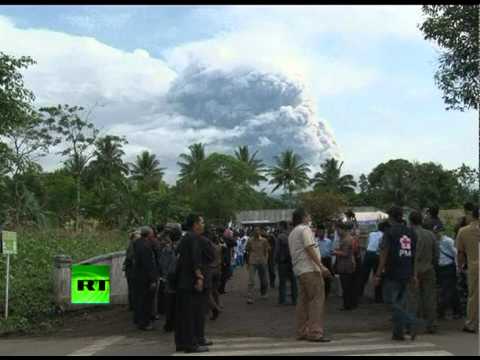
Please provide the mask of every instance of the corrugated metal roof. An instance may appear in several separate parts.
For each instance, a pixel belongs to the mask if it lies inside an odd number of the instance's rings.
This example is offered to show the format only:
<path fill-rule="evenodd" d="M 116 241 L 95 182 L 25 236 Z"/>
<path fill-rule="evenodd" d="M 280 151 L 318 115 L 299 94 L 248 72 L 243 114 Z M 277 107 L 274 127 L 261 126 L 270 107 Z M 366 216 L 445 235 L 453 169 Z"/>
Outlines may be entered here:
<path fill-rule="evenodd" d="M 242 211 L 236 214 L 236 219 L 238 223 L 246 224 L 265 223 L 277 223 L 281 221 L 291 221 L 293 213 L 295 209 L 267 209 L 265 210 L 254 210 Z"/>

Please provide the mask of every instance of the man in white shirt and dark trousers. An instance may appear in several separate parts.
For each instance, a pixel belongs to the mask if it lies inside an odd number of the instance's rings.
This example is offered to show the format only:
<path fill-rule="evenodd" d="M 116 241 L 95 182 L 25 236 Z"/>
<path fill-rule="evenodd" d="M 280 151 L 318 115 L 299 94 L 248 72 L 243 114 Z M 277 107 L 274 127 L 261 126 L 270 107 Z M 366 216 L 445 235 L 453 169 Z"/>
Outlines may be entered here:
<path fill-rule="evenodd" d="M 382 240 L 384 231 L 388 228 L 389 224 L 387 221 L 379 223 L 377 231 L 369 233 L 367 249 L 363 263 L 362 270 L 362 283 L 360 297 L 363 296 L 365 287 L 369 280 L 372 269 L 375 275 L 379 264 L 379 257 L 380 251 L 379 249 L 381 241 Z M 375 303 L 383 303 L 382 288 L 382 283 L 380 283 L 380 286 L 375 287 Z"/>
<path fill-rule="evenodd" d="M 446 311 L 449 307 L 452 309 L 454 319 L 459 319 L 462 317 L 460 303 L 457 288 L 457 281 L 456 264 L 457 250 L 455 247 L 455 241 L 444 234 L 444 226 L 440 224 L 435 226 L 433 230 L 439 242 L 439 260 L 437 272 L 437 276 L 440 288 L 438 311 L 438 317 L 441 319 L 445 318 Z"/>

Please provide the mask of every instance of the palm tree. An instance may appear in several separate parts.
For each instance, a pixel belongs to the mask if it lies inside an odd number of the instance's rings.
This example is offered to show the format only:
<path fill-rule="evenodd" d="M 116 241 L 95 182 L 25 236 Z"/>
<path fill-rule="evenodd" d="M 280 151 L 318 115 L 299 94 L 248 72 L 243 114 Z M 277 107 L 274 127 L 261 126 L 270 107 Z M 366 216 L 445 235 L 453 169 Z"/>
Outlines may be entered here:
<path fill-rule="evenodd" d="M 137 181 L 143 187 L 145 191 L 149 191 L 153 190 L 158 189 L 164 175 L 165 168 L 160 168 L 160 161 L 157 159 L 155 154 L 150 154 L 147 150 L 138 155 L 135 163 L 130 165 L 131 169 L 132 179 Z"/>
<path fill-rule="evenodd" d="M 283 187 L 288 194 L 291 201 L 293 192 L 296 190 L 300 190 L 306 188 L 309 184 L 308 172 L 310 171 L 308 164 L 302 162 L 301 157 L 293 152 L 293 150 L 287 150 L 280 155 L 275 157 L 276 165 L 269 170 L 269 173 L 272 178 L 269 183 L 276 185 L 272 192 L 275 192 L 278 188 Z"/>
<path fill-rule="evenodd" d="M 257 151 L 250 156 L 249 150 L 248 146 L 239 146 L 237 151 L 235 151 L 235 155 L 238 160 L 247 164 L 250 169 L 252 174 L 248 181 L 252 185 L 259 185 L 260 181 L 266 181 L 267 179 L 262 175 L 265 170 L 263 161 L 259 159 L 256 159 Z"/>
<path fill-rule="evenodd" d="M 205 145 L 201 143 L 197 143 L 189 146 L 190 154 L 186 154 L 184 153 L 180 154 L 180 157 L 183 161 L 176 162 L 180 167 L 180 181 L 190 183 L 196 185 L 200 182 L 199 173 L 201 163 L 205 160 Z"/>
<path fill-rule="evenodd" d="M 91 165 L 96 175 L 100 175 L 100 178 L 112 179 L 113 176 L 120 175 L 128 175 L 129 171 L 128 165 L 123 162 L 122 158 L 125 154 L 122 148 L 123 144 L 127 142 L 125 139 L 114 136 L 106 136 L 106 137 L 99 139 L 96 144 L 96 149 L 94 153 L 95 159 Z"/>
<path fill-rule="evenodd" d="M 327 191 L 343 194 L 346 194 L 354 192 L 354 189 L 357 185 L 352 175 L 347 175 L 341 176 L 341 170 L 344 162 L 339 163 L 337 159 L 332 158 L 324 162 L 321 166 L 322 171 L 315 174 L 314 178 L 312 180 L 312 184 L 314 184 L 316 190 L 321 189 Z"/>

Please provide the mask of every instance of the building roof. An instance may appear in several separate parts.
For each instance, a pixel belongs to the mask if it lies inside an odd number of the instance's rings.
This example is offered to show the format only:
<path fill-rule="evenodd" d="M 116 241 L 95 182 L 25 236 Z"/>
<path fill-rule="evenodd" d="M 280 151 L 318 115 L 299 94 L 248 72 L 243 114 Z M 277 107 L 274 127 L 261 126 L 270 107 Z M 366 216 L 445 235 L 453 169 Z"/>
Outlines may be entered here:
<path fill-rule="evenodd" d="M 266 209 L 264 210 L 250 210 L 238 212 L 236 215 L 236 219 L 237 223 L 246 224 L 262 224 L 277 223 L 283 221 L 291 221 L 293 213 L 295 209 Z"/>

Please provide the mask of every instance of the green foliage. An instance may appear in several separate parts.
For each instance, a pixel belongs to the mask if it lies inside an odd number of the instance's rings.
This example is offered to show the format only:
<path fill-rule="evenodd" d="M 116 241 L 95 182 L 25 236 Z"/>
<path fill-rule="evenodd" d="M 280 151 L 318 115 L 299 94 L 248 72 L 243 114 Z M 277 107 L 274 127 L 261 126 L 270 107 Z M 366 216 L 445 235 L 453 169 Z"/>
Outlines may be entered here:
<path fill-rule="evenodd" d="M 293 192 L 304 189 L 308 186 L 310 180 L 308 176 L 309 169 L 308 164 L 302 162 L 302 158 L 291 150 L 287 150 L 280 155 L 275 157 L 276 165 L 269 170 L 269 174 L 271 177 L 270 184 L 275 185 L 273 192 L 275 192 L 278 188 L 283 187 L 284 191 L 288 193 L 291 197 Z"/>
<path fill-rule="evenodd" d="M 33 93 L 29 90 L 25 88 L 21 70 L 27 68 L 36 62 L 32 58 L 24 56 L 17 58 L 8 55 L 0 51 L 0 135 L 3 135 L 17 126 L 23 121 L 26 115 L 30 113 L 32 104 L 35 98 Z"/>
<path fill-rule="evenodd" d="M 321 166 L 323 172 L 316 173 L 312 181 L 316 190 L 320 190 L 325 191 L 342 194 L 354 193 L 356 184 L 352 175 L 345 175 L 341 176 L 341 170 L 344 162 L 339 163 L 336 159 L 332 158 L 324 162 Z"/>
<path fill-rule="evenodd" d="M 439 67 L 435 75 L 435 81 L 443 93 L 443 97 L 448 109 L 456 109 L 460 110 L 471 109 L 479 109 L 480 86 L 479 61 L 479 5 L 424 5 L 423 10 L 426 19 L 420 28 L 424 32 L 425 39 L 433 40 L 443 49 L 439 57 Z"/>
<path fill-rule="evenodd" d="M 102 232 L 73 234 L 64 230 L 50 230 L 45 231 L 29 230 L 18 232 L 18 255 L 11 256 L 10 317 L 8 321 L 0 320 L 0 332 L 13 331 L 27 331 L 41 323 L 54 320 L 55 310 L 53 295 L 53 260 L 55 255 L 67 254 L 72 256 L 74 262 L 76 262 L 106 253 L 123 250 L 126 244 L 125 235 L 119 232 Z M 0 283 L 0 306 L 4 309 L 5 283 L 2 279 Z M 5 279 L 5 256 L 0 256 L 0 278 Z"/>
<path fill-rule="evenodd" d="M 311 214 L 313 223 L 320 224 L 336 218 L 341 214 L 343 208 L 347 205 L 347 201 L 343 195 L 337 193 L 317 191 L 319 190 L 303 193 L 300 201 L 302 206 Z"/>
<path fill-rule="evenodd" d="M 131 164 L 131 168 L 132 178 L 138 183 L 140 188 L 145 192 L 158 190 L 162 181 L 163 176 L 165 168 L 160 168 L 160 163 L 155 154 L 151 154 L 147 151 L 143 151 L 137 158 L 135 164 Z"/>

